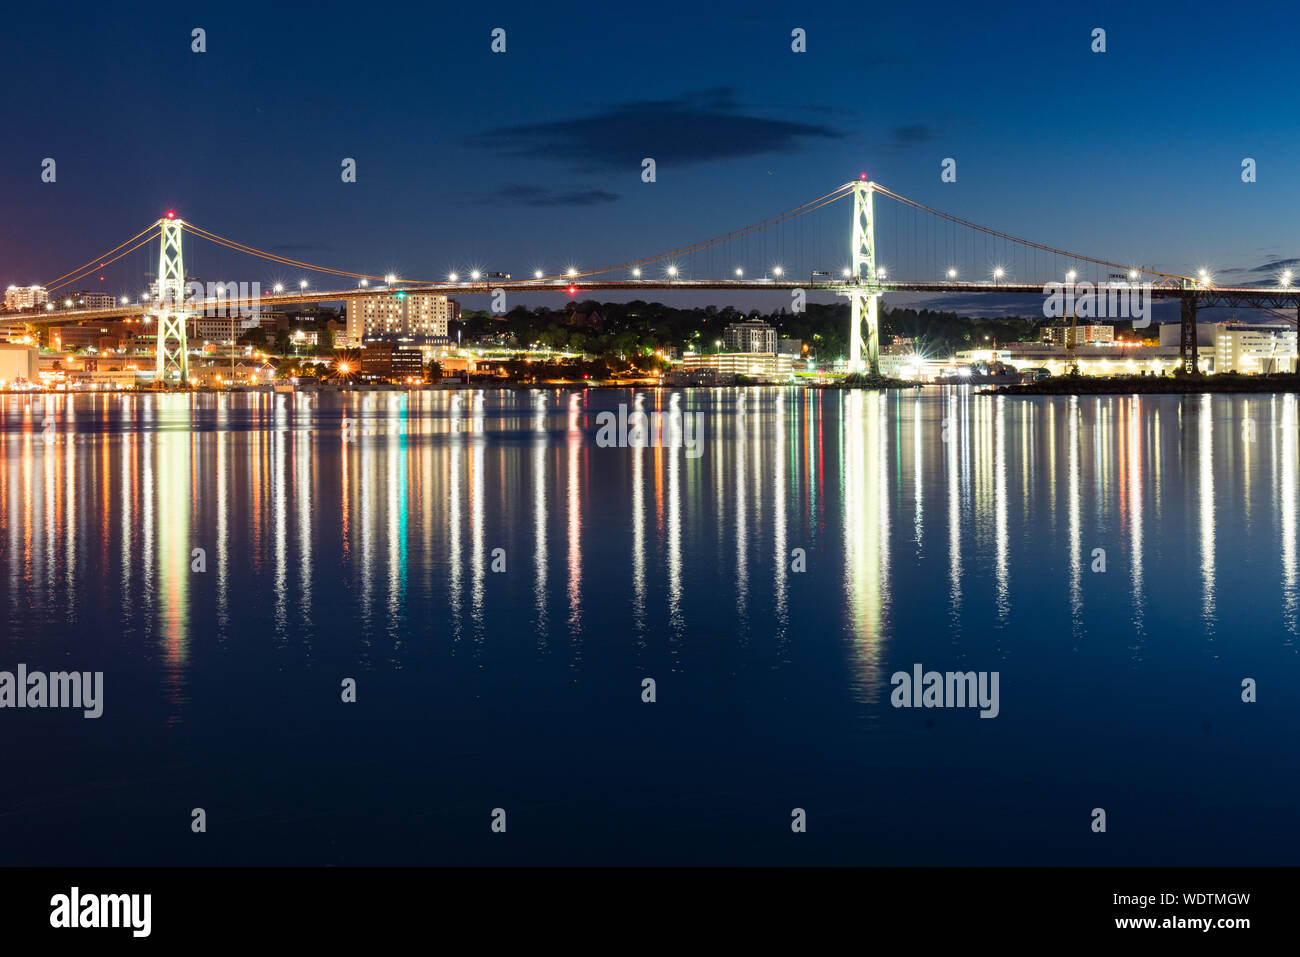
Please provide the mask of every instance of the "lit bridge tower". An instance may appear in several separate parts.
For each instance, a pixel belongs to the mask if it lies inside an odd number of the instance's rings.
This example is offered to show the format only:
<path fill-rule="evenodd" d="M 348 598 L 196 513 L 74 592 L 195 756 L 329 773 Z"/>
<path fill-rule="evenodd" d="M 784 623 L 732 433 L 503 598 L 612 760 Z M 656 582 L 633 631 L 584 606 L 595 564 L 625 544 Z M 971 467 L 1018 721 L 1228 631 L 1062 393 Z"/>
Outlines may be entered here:
<path fill-rule="evenodd" d="M 851 305 L 849 373 L 868 371 L 872 375 L 879 374 L 878 292 L 873 291 L 877 280 L 874 238 L 873 194 L 874 184 L 864 179 L 854 182 L 854 207 L 851 246 L 852 282 L 856 285 L 847 292 Z M 863 336 L 864 311 L 867 328 L 865 342 Z"/>
<path fill-rule="evenodd" d="M 186 287 L 182 248 L 183 221 L 175 218 L 175 213 L 170 211 L 159 221 L 161 240 L 158 270 L 158 297 L 151 311 L 157 322 L 156 384 L 164 385 L 173 379 L 183 385 L 188 381 L 188 358 L 186 328 L 187 313 L 185 305 Z"/>

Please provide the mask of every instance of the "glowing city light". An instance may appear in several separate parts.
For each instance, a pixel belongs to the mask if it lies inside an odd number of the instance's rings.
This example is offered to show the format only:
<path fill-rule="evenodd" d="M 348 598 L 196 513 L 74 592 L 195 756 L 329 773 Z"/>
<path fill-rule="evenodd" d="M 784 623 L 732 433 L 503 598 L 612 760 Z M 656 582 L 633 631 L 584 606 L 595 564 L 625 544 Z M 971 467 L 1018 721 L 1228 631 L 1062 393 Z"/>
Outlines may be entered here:
<path fill-rule="evenodd" d="M 276 283 L 273 288 L 274 293 L 283 293 L 283 284 L 279 283 Z"/>
<path fill-rule="evenodd" d="M 958 274 L 956 268 L 949 268 L 947 271 L 947 278 L 951 280 L 956 279 Z"/>
<path fill-rule="evenodd" d="M 1288 286 L 1291 284 L 1293 275 L 1292 271 L 1288 269 L 1283 271 L 1280 278 L 1281 285 Z"/>
<path fill-rule="evenodd" d="M 475 269 L 476 270 L 472 270 L 470 276 L 472 281 L 479 281 L 481 274 L 479 270 Z"/>
<path fill-rule="evenodd" d="M 302 279 L 299 284 L 300 289 L 306 289 L 308 286 L 308 280 Z"/>
<path fill-rule="evenodd" d="M 641 269 L 638 267 L 632 269 L 632 276 L 635 278 L 640 278 L 641 274 Z"/>
<path fill-rule="evenodd" d="M 390 273 L 385 276 L 385 283 L 391 284 L 397 281 L 397 278 L 395 274 Z"/>
<path fill-rule="evenodd" d="M 773 274 L 778 277 L 783 275 L 783 271 L 782 267 L 778 265 L 773 267 Z"/>
<path fill-rule="evenodd" d="M 454 272 L 449 273 L 449 281 L 454 283 L 458 281 L 458 274 Z"/>
<path fill-rule="evenodd" d="M 539 279 L 543 278 L 543 270 L 538 269 L 534 271 L 534 278 Z"/>
<path fill-rule="evenodd" d="M 678 270 L 676 266 L 668 266 L 666 271 L 668 276 L 673 277 L 677 276 Z"/>
<path fill-rule="evenodd" d="M 1072 269 L 1067 272 L 1066 277 L 1068 281 L 1072 283 L 1076 280 L 1077 276 L 1077 272 Z"/>

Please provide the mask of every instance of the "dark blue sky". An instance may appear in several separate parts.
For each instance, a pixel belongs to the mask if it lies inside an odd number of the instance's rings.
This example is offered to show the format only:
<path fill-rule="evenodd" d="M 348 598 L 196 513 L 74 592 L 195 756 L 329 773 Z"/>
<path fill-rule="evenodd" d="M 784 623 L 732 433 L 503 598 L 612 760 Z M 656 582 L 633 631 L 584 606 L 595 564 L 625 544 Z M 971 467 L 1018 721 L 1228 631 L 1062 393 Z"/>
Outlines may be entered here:
<path fill-rule="evenodd" d="M 0 282 L 44 282 L 129 237 L 168 207 L 212 231 L 292 257 L 355 270 L 433 279 L 472 265 L 515 272 L 601 264 L 651 254 L 733 229 L 824 194 L 862 171 L 899 192 L 977 222 L 1079 252 L 1184 273 L 1209 264 L 1221 278 L 1268 279 L 1274 262 L 1300 255 L 1292 213 L 1300 204 L 1300 151 L 1292 113 L 1295 66 L 1280 39 L 1295 32 L 1295 7 L 1257 3 L 1237 12 L 1210 4 L 999 4 L 992 11 L 935 1 L 887 9 L 855 4 L 544 5 L 173 4 L 25 6 L 6 13 L 4 193 L 0 214 Z M 297 279 L 297 272 L 227 260 L 194 250 L 190 269 L 225 279 Z M 822 228 L 832 252 L 847 246 L 848 208 L 839 206 L 844 235 Z M 358 160 L 358 183 L 340 182 L 342 157 Z M 939 182 L 943 157 L 958 160 L 957 183 Z M 507 53 L 490 52 L 492 28 L 507 29 Z M 1107 29 L 1107 53 L 1090 52 L 1092 28 Z M 657 183 L 642 184 L 640 160 L 657 159 Z M 193 27 L 207 29 L 207 53 L 190 52 Z M 58 161 L 57 183 L 40 182 L 41 160 Z M 807 30 L 808 53 L 792 54 L 790 32 Z M 1258 182 L 1241 182 L 1242 158 L 1257 160 Z"/>

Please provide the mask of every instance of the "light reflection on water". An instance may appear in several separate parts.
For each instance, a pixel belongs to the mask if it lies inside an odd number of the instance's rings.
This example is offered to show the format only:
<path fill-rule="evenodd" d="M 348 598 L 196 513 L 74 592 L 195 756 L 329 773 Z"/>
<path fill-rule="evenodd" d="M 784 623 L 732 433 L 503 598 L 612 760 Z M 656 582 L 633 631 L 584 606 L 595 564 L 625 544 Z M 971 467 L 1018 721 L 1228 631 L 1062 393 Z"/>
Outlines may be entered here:
<path fill-rule="evenodd" d="M 10 627 L 0 646 L 5 662 L 74 661 L 140 692 L 105 715 L 123 735 L 158 727 L 209 731 L 214 698 L 235 675 L 258 683 L 273 674 L 294 707 L 317 708 L 313 682 L 356 671 L 385 683 L 404 670 L 542 728 L 562 702 L 582 700 L 586 721 L 623 727 L 607 688 L 652 674 L 690 716 L 769 741 L 778 722 L 805 722 L 819 752 L 894 775 L 924 750 L 941 764 L 971 750 L 991 767 L 1017 768 L 1026 733 L 1071 722 L 1110 700 L 1114 676 L 1165 700 L 1186 701 L 1212 679 L 1230 706 L 1242 675 L 1269 673 L 1296 686 L 1298 461 L 1296 396 L 1012 398 L 973 395 L 967 388 L 883 393 L 769 388 L 664 392 L 546 390 L 224 396 L 7 396 L 0 399 L 0 589 Z M 989 741 L 942 744 L 915 715 L 889 708 L 889 675 L 914 663 L 1002 671 L 1005 704 Z M 595 414 L 623 403 L 638 410 L 695 412 L 703 421 L 702 456 L 677 448 L 609 449 L 595 446 Z M 466 721 L 463 701 L 430 696 L 385 737 Z M 1138 741 L 1153 720 L 1145 699 L 1107 705 Z M 1296 692 L 1273 689 L 1275 728 L 1297 726 Z M 1064 787 L 1070 764 L 1053 756 L 1039 772 Z M 1231 747 L 1267 756 L 1267 735 Z M 1198 741 L 1163 742 L 1193 762 Z M 739 703 L 762 686 L 764 707 Z M 807 572 L 795 571 L 794 549 L 805 551 Z M 197 549 L 204 549 L 206 573 L 192 571 Z M 1203 800 L 1223 800 L 1210 780 Z"/>

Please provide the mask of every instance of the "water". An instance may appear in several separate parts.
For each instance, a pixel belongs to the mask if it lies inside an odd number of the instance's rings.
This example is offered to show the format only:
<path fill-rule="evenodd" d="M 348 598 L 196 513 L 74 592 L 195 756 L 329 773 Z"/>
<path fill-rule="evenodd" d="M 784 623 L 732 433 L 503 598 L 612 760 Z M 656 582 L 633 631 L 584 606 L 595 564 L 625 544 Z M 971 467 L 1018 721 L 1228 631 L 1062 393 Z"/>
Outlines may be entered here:
<path fill-rule="evenodd" d="M 960 389 L 875 393 L 774 389 L 684 391 L 574 390 L 235 396 L 116 395 L 0 397 L 0 669 L 104 671 L 104 716 L 92 721 L 70 710 L 1 709 L 0 835 L 4 864 L 478 864 L 482 863 L 1281 864 L 1296 860 L 1297 732 L 1300 728 L 1297 409 L 1295 397 L 993 398 Z M 596 414 L 623 404 L 701 414 L 703 450 L 598 448 Z M 890 675 L 924 669 L 999 672 L 1001 710 L 892 708 Z M 191 809 L 204 808 L 208 833 L 191 833 Z M 1258 681 L 1258 703 L 1242 703 L 1242 679 Z M 808 833 L 791 833 L 792 809 L 807 811 Z M 492 809 L 506 810 L 507 834 L 491 833 Z M 1106 809 L 1107 833 L 1092 833 L 1092 809 Z M 343 679 L 357 681 L 357 703 L 341 702 Z M 656 680 L 656 703 L 642 702 L 643 678 Z"/>

